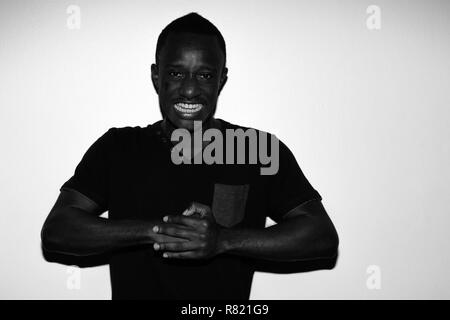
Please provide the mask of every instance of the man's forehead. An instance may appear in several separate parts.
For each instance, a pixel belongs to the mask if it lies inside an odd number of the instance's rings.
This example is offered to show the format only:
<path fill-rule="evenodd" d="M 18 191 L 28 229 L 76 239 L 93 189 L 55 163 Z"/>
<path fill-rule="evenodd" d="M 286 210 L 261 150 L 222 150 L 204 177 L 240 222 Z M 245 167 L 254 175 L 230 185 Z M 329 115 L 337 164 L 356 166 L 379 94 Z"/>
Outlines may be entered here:
<path fill-rule="evenodd" d="M 165 44 L 160 53 L 160 60 L 164 60 L 164 63 L 176 64 L 186 58 L 191 58 L 195 56 L 200 57 L 206 63 L 213 64 L 220 64 L 224 59 L 222 51 L 220 48 L 216 37 L 211 35 L 205 35 L 190 33 L 173 33 L 168 36 Z"/>

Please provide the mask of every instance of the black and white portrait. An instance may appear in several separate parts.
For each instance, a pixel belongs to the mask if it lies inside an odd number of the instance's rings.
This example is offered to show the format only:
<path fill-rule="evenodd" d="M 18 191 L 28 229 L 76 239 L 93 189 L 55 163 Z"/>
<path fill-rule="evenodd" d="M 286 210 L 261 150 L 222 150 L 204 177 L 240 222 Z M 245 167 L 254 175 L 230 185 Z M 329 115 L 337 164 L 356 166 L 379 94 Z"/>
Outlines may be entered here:
<path fill-rule="evenodd" d="M 248 300 L 358 299 L 449 299 L 449 260 L 447 184 L 450 177 L 449 113 L 450 4 L 444 1 L 308 1 L 166 1 L 41 1 L 5 1 L 0 4 L 0 25 L 2 180 L 1 187 L 2 263 L 0 267 L 0 299 L 53 299 Z"/>

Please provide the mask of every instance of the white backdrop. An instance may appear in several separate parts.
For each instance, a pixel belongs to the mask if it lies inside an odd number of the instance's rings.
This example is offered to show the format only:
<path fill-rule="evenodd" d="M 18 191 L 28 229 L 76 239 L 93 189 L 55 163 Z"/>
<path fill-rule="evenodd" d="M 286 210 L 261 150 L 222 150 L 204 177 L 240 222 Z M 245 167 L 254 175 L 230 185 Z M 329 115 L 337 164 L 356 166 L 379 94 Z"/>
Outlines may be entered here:
<path fill-rule="evenodd" d="M 110 127 L 146 125 L 160 119 L 157 101 L 150 79 L 150 65 L 153 61 L 157 35 L 170 20 L 195 10 L 215 23 L 227 40 L 229 80 L 219 100 L 217 116 L 232 122 L 276 133 L 292 150 L 307 177 L 323 197 L 323 202 L 340 235 L 340 257 L 334 270 L 283 275 L 255 273 L 251 299 L 345 299 L 450 298 L 449 188 L 450 174 L 449 116 L 450 88 L 450 2 L 446 1 L 166 1 L 0 1 L 0 103 L 1 182 L 0 220 L 1 230 L 0 299 L 110 299 L 109 268 L 105 266 L 78 270 L 43 260 L 40 248 L 40 229 L 64 182 L 69 178 L 89 145 Z"/>

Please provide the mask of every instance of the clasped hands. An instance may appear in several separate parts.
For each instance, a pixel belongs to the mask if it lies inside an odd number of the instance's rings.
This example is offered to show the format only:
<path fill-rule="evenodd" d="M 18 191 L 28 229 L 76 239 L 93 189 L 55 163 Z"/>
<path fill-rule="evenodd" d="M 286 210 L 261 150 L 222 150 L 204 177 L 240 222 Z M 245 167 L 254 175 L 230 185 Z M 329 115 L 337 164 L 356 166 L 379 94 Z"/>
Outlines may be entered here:
<path fill-rule="evenodd" d="M 222 228 L 216 223 L 210 207 L 201 203 L 193 202 L 189 208 L 184 211 L 182 215 L 168 215 L 163 218 L 163 223 L 158 224 L 153 227 L 153 232 L 184 240 L 175 242 L 169 240 L 166 242 L 160 241 L 153 244 L 155 251 L 163 252 L 163 258 L 195 259 L 210 258 L 222 252 L 220 237 Z"/>

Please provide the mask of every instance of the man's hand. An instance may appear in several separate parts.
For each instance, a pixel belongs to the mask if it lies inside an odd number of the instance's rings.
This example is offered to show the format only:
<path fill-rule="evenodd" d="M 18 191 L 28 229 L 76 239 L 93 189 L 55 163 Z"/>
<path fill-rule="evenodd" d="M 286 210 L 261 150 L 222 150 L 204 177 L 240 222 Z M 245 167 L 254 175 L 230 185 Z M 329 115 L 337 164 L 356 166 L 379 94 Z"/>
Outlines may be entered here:
<path fill-rule="evenodd" d="M 155 226 L 153 230 L 155 233 L 167 235 L 173 237 L 189 240 L 182 242 L 159 242 L 154 244 L 155 250 L 164 252 L 162 257 L 169 258 L 194 259 L 209 258 L 222 252 L 220 241 L 221 228 L 216 222 L 209 206 L 199 203 L 193 202 L 189 208 L 184 211 L 182 215 L 170 215 L 163 218 L 164 223 L 160 225 Z"/>

